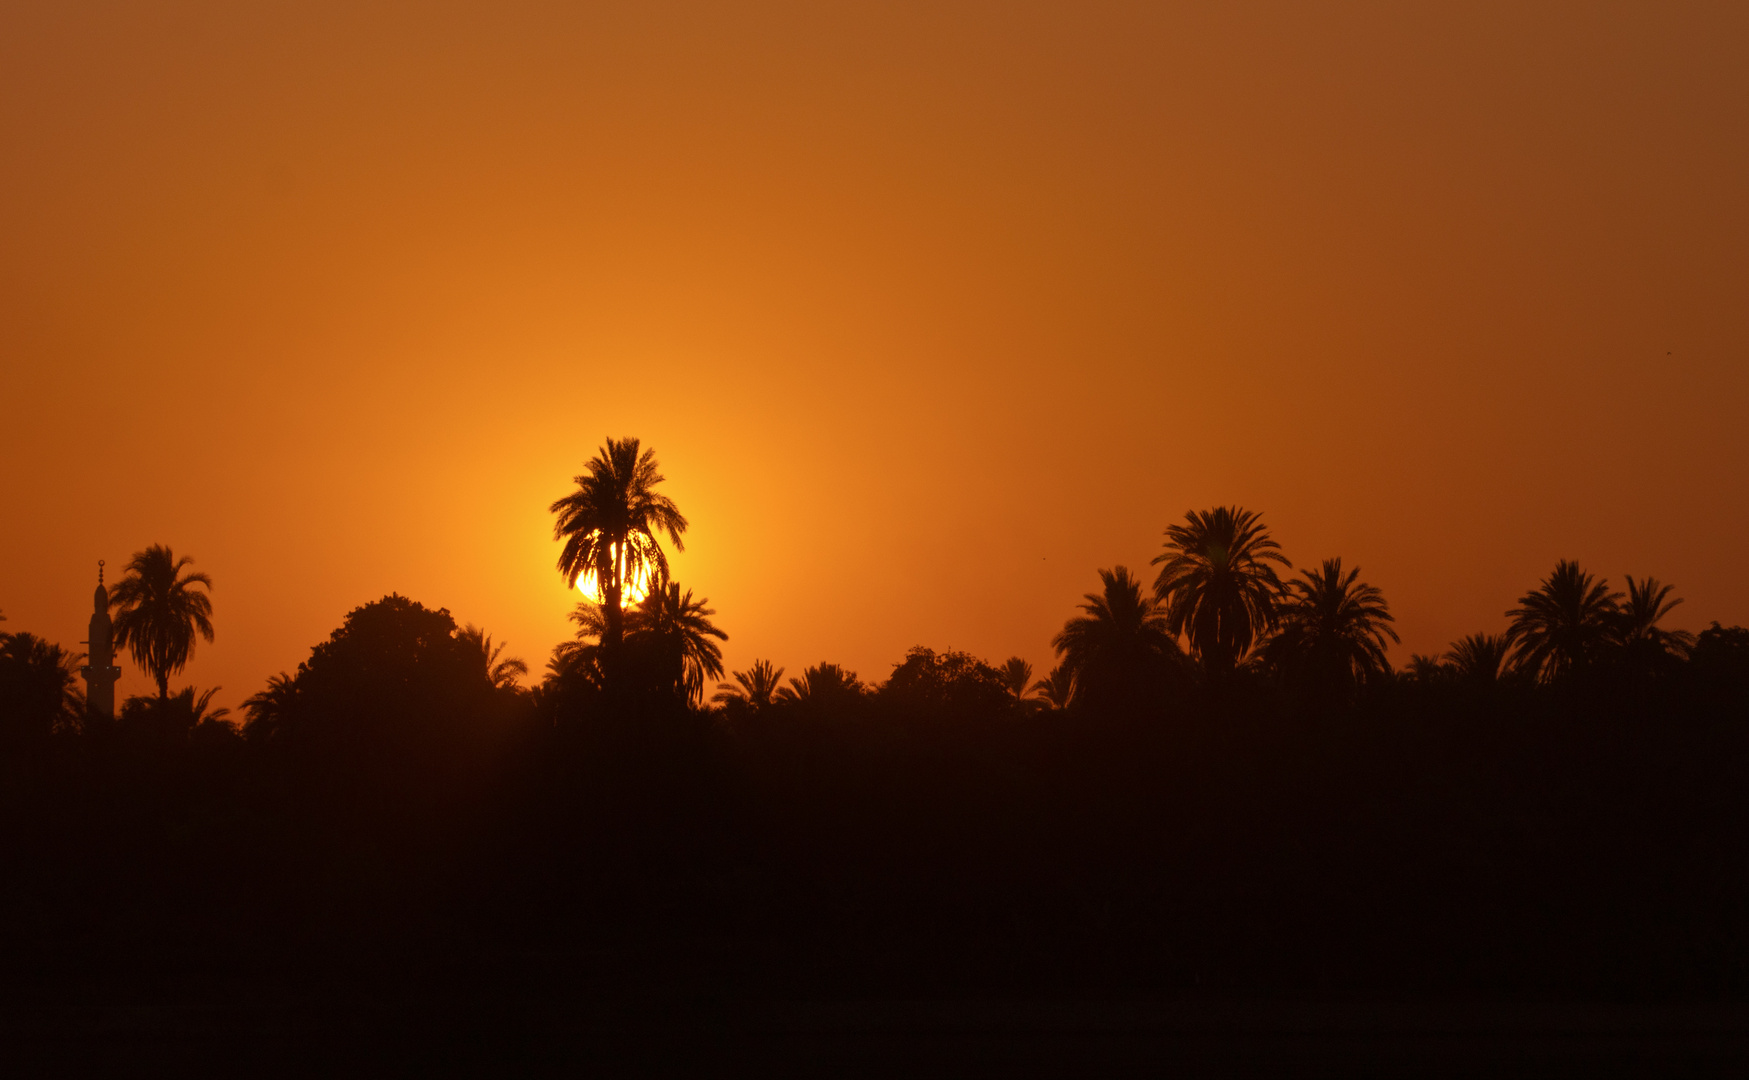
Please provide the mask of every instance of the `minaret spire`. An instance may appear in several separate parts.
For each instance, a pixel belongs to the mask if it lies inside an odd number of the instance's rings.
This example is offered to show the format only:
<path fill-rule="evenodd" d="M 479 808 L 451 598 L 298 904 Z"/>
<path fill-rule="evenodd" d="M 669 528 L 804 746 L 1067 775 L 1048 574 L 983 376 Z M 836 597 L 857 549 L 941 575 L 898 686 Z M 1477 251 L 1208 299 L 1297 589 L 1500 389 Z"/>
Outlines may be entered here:
<path fill-rule="evenodd" d="M 114 719 L 114 688 L 121 670 L 113 664 L 113 626 L 108 612 L 109 597 L 103 581 L 104 559 L 98 561 L 99 579 L 93 598 L 94 610 L 89 622 L 88 643 L 88 665 L 80 669 L 87 683 L 87 705 L 89 713 L 109 719 Z"/>

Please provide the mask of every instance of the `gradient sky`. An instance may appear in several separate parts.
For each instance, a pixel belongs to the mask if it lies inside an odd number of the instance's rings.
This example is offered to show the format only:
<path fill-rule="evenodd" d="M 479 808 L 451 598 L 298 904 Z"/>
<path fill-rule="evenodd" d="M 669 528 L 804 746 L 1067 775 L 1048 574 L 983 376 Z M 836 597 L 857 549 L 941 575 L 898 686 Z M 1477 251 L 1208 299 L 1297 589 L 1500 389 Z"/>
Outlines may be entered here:
<path fill-rule="evenodd" d="M 166 542 L 214 576 L 217 634 L 182 675 L 232 705 L 305 657 L 355 606 L 395 590 L 487 628 L 538 669 L 569 627 L 547 509 L 608 434 L 652 444 L 692 528 L 675 572 L 717 607 L 732 668 L 766 656 L 791 670 L 833 659 L 877 679 L 914 643 L 1050 664 L 1049 640 L 1105 565 L 1143 569 L 1184 510 L 1233 501 L 1260 510 L 1297 565 L 1340 554 L 1387 594 L 1405 638 L 1398 659 L 1504 623 L 1503 611 L 1563 556 L 1607 575 L 1659 575 L 1689 599 L 1674 623 L 1749 622 L 1743 555 L 1749 532 L 1749 6 L 1733 4 L 662 4 L 7 4 L 0 12 L 0 602 L 9 623 L 79 648 L 97 561 Z M 123 693 L 149 684 L 127 661 Z"/>

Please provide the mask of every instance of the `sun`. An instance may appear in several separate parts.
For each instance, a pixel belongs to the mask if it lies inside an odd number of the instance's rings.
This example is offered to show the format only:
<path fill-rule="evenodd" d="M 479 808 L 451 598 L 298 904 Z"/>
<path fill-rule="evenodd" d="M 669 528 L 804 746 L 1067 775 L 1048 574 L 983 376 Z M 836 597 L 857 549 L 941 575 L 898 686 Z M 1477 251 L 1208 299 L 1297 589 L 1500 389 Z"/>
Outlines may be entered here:
<path fill-rule="evenodd" d="M 622 598 L 622 607 L 630 607 L 641 602 L 651 592 L 651 562 L 647 559 L 633 559 L 623 575 Z M 591 602 L 599 604 L 605 602 L 596 571 L 592 567 L 579 574 L 574 587 Z M 615 559 L 619 562 L 619 545 L 611 545 Z"/>

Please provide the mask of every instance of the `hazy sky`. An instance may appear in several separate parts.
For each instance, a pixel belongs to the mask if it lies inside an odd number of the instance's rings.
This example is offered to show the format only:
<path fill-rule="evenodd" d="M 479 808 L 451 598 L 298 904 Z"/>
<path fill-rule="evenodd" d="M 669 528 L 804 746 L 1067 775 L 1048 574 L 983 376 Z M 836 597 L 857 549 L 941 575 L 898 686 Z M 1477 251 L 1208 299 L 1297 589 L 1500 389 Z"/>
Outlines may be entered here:
<path fill-rule="evenodd" d="M 356 606 L 395 590 L 487 628 L 538 669 L 569 627 L 547 509 L 608 434 L 652 444 L 691 527 L 676 575 L 717 607 L 730 664 L 840 662 L 877 679 L 914 643 L 1050 664 L 1049 640 L 1105 565 L 1145 570 L 1165 527 L 1191 508 L 1233 502 L 1260 510 L 1297 565 L 1341 554 L 1388 595 L 1405 640 L 1397 658 L 1504 624 L 1503 611 L 1563 556 L 1609 576 L 1657 574 L 1688 598 L 1675 623 L 1749 622 L 1743 555 L 1749 531 L 1749 6 L 1654 4 L 659 4 L 6 4 L 0 11 L 0 602 L 9 623 L 79 648 L 96 564 L 163 541 L 214 576 L 217 636 L 183 675 L 234 706 L 275 671 L 292 668 Z M 123 693 L 149 683 L 126 661 Z"/>

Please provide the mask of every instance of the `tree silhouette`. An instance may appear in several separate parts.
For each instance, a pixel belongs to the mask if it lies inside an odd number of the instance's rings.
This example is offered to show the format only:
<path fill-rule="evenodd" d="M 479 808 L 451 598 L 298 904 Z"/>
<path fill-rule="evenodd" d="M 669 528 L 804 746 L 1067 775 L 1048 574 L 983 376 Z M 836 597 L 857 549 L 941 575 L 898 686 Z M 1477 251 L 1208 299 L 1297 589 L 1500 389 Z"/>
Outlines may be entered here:
<path fill-rule="evenodd" d="M 1086 614 L 1070 618 L 1051 643 L 1074 682 L 1077 698 L 1133 699 L 1152 690 L 1162 689 L 1182 654 L 1160 605 L 1144 595 L 1141 584 L 1126 567 L 1119 566 L 1112 570 L 1100 569 L 1103 592 L 1086 594 L 1080 607 Z"/>
<path fill-rule="evenodd" d="M 297 689 L 295 682 L 290 675 L 283 671 L 270 677 L 264 689 L 245 699 L 242 706 L 245 714 L 245 733 L 252 738 L 271 738 L 281 721 L 292 709 Z"/>
<path fill-rule="evenodd" d="M 1187 512 L 1185 524 L 1168 527 L 1164 552 L 1152 560 L 1152 564 L 1162 564 L 1154 588 L 1172 634 L 1183 634 L 1207 671 L 1217 676 L 1230 672 L 1260 638 L 1275 624 L 1275 606 L 1283 587 L 1271 563 L 1292 566 L 1255 513 L 1235 506 Z"/>
<path fill-rule="evenodd" d="M 1402 672 L 1402 677 L 1410 682 L 1422 685 L 1431 685 L 1442 681 L 1451 673 L 1450 668 L 1442 658 L 1423 654 L 1412 654 Z"/>
<path fill-rule="evenodd" d="M 1683 600 L 1670 597 L 1675 588 L 1650 577 L 1637 581 L 1629 574 L 1626 595 L 1618 605 L 1613 628 L 1613 645 L 1631 673 L 1636 676 L 1646 676 L 1668 669 L 1674 659 L 1687 657 L 1696 644 L 1696 636 L 1686 631 L 1662 629 L 1658 624 Z"/>
<path fill-rule="evenodd" d="M 1011 657 L 996 669 L 1001 676 L 1005 686 L 1017 704 L 1025 704 L 1032 681 L 1032 665 L 1021 657 Z"/>
<path fill-rule="evenodd" d="M 1493 685 L 1510 674 L 1508 659 L 1512 650 L 1511 638 L 1505 635 L 1472 634 L 1452 644 L 1445 657 L 1455 677 L 1471 685 Z"/>
<path fill-rule="evenodd" d="M 716 613 L 705 598 L 694 599 L 690 589 L 683 594 L 678 583 L 669 582 L 658 586 L 642 601 L 628 623 L 628 650 L 635 650 L 649 672 L 657 675 L 657 683 L 682 695 L 688 702 L 697 703 L 707 680 L 720 678 L 724 671 L 718 641 L 727 641 L 728 635 L 709 620 Z"/>
<path fill-rule="evenodd" d="M 209 642 L 214 641 L 210 597 L 195 588 L 212 589 L 211 577 L 202 572 L 181 573 L 193 561 L 191 557 L 176 558 L 168 545 L 153 545 L 133 556 L 123 578 L 111 591 L 111 603 L 119 608 L 113 623 L 117 647 L 127 647 L 136 662 L 151 674 L 157 684 L 160 709 L 168 707 L 168 676 L 181 671 L 194 651 L 197 634 Z"/>
<path fill-rule="evenodd" d="M 56 731 L 74 729 L 84 711 L 84 699 L 78 688 L 76 669 L 84 654 L 72 654 L 60 646 L 29 633 L 0 634 L 0 730 L 10 742 L 34 742 Z"/>
<path fill-rule="evenodd" d="M 608 440 L 587 466 L 587 473 L 575 477 L 576 490 L 552 503 L 549 511 L 557 515 L 553 536 L 564 541 L 557 567 L 572 588 L 580 576 L 592 573 L 599 584 L 603 621 L 600 643 L 609 657 L 616 656 L 624 636 L 624 589 L 640 573 L 656 585 L 666 584 L 668 562 L 655 534 L 665 531 L 677 550 L 685 550 L 681 537 L 688 525 L 674 501 L 654 490 L 663 480 L 652 448 L 640 451 L 638 439 Z"/>
<path fill-rule="evenodd" d="M 1571 560 L 1562 560 L 1538 588 L 1520 597 L 1519 607 L 1506 612 L 1511 621 L 1508 634 L 1514 646 L 1514 663 L 1545 683 L 1589 666 L 1609 643 L 1615 628 L 1621 594 L 1610 591 L 1606 580 L 1594 578 Z"/>
<path fill-rule="evenodd" d="M 792 677 L 788 686 L 777 691 L 777 700 L 799 704 L 831 707 L 860 699 L 866 692 L 866 688 L 855 673 L 833 663 L 822 663 L 805 669 L 801 677 Z"/>
<path fill-rule="evenodd" d="M 1074 687 L 1074 674 L 1066 664 L 1059 663 L 1045 676 L 1035 683 L 1031 690 L 1032 697 L 1049 708 L 1060 711 L 1068 709 L 1073 697 Z"/>
<path fill-rule="evenodd" d="M 1299 683 L 1324 699 L 1346 694 L 1362 681 L 1374 679 L 1390 670 L 1385 643 L 1400 641 L 1382 591 L 1358 580 L 1358 566 L 1344 573 L 1341 558 L 1335 558 L 1289 582 L 1278 606 L 1279 631 L 1266 644 L 1265 655 L 1290 683 Z"/>
<path fill-rule="evenodd" d="M 780 682 L 784 669 L 775 667 L 769 660 L 756 660 L 747 671 L 732 671 L 733 682 L 721 682 L 712 700 L 721 704 L 728 705 L 733 702 L 740 702 L 744 707 L 757 710 L 768 707 L 773 701 L 781 686 Z"/>
<path fill-rule="evenodd" d="M 528 672 L 527 664 L 522 659 L 511 657 L 501 657 L 507 645 L 494 644 L 490 635 L 470 623 L 457 632 L 457 641 L 472 654 L 476 654 L 487 679 L 496 689 L 513 691 L 517 688 L 519 679 L 526 676 Z"/>

